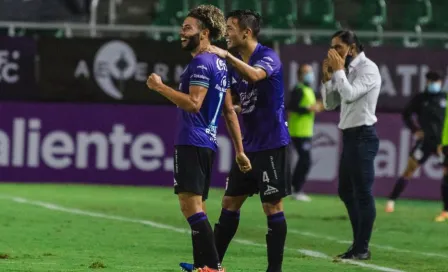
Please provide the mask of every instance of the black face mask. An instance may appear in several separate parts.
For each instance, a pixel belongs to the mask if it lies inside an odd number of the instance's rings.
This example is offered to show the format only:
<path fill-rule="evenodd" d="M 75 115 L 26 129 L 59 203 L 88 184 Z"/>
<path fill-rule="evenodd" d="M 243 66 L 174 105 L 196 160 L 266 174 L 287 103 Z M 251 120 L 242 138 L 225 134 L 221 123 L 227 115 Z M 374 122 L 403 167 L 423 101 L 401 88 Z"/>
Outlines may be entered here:
<path fill-rule="evenodd" d="M 348 68 L 353 59 L 353 57 L 350 52 L 351 51 L 349 48 L 349 51 L 346 57 L 345 62 L 345 69 L 349 69 Z"/>
<path fill-rule="evenodd" d="M 190 52 L 194 50 L 199 46 L 200 42 L 200 33 L 198 33 L 192 36 L 188 37 L 188 41 L 189 40 L 186 46 L 184 48 L 183 46 L 183 50 Z"/>

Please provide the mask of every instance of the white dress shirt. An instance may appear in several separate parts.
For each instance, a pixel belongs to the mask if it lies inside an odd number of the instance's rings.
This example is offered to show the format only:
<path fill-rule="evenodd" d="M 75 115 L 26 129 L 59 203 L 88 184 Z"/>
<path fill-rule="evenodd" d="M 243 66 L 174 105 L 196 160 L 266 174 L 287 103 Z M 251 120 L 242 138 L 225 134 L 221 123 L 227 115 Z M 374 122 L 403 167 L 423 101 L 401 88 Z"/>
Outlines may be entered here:
<path fill-rule="evenodd" d="M 326 110 L 331 110 L 341 105 L 339 128 L 344 129 L 366 125 L 372 125 L 376 123 L 377 119 L 375 115 L 376 107 L 381 87 L 381 77 L 377 65 L 365 56 L 363 51 L 357 57 L 353 59 L 348 68 L 348 75 L 347 77 L 344 70 L 339 70 L 334 73 L 331 80 L 326 82 L 322 86 L 321 90 L 324 106 Z"/>

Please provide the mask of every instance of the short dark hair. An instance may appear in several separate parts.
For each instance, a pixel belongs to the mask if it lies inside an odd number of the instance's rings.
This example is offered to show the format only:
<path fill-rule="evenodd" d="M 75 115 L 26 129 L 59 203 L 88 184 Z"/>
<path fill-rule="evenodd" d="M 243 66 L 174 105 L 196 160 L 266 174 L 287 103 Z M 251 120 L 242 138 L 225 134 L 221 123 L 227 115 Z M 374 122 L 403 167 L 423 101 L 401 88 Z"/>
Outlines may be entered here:
<path fill-rule="evenodd" d="M 189 11 L 187 17 L 191 17 L 197 19 L 202 23 L 202 27 L 208 29 L 210 32 L 209 37 L 210 35 L 210 40 L 219 40 L 224 35 L 226 28 L 225 20 L 224 15 L 220 9 L 212 5 L 201 5 Z"/>
<path fill-rule="evenodd" d="M 359 53 L 364 51 L 364 47 L 361 43 L 357 36 L 353 31 L 349 30 L 340 30 L 333 34 L 332 39 L 336 37 L 339 37 L 342 41 L 343 42 L 348 45 L 355 44 L 358 52 Z"/>
<path fill-rule="evenodd" d="M 304 63 L 300 64 L 298 69 L 297 71 L 298 75 L 301 75 L 302 74 L 305 67 L 307 66 L 311 66 L 311 65 L 307 63 Z"/>
<path fill-rule="evenodd" d="M 442 79 L 442 78 L 441 74 L 435 71 L 428 71 L 430 72 L 426 73 L 426 79 L 429 81 L 438 81 Z"/>
<path fill-rule="evenodd" d="M 252 30 L 254 38 L 258 38 L 261 26 L 261 15 L 255 11 L 247 9 L 243 10 L 234 10 L 227 14 L 226 19 L 231 18 L 235 18 L 238 20 L 238 24 L 241 29 L 245 29 L 249 28 Z"/>

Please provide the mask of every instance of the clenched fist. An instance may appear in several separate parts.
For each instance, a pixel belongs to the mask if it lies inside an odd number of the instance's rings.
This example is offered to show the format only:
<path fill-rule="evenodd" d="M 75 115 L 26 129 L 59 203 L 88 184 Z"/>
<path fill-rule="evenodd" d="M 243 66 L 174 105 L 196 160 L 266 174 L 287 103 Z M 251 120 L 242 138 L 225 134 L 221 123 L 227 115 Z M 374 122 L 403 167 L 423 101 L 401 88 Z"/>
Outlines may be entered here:
<path fill-rule="evenodd" d="M 239 167 L 241 172 L 246 173 L 253 169 L 252 168 L 251 163 L 247 156 L 246 157 L 245 153 L 238 153 L 236 157 L 236 161 Z"/>
<path fill-rule="evenodd" d="M 163 84 L 163 83 L 160 76 L 154 73 L 152 73 L 148 78 L 146 83 L 149 89 L 153 90 L 158 91 L 159 89 Z"/>

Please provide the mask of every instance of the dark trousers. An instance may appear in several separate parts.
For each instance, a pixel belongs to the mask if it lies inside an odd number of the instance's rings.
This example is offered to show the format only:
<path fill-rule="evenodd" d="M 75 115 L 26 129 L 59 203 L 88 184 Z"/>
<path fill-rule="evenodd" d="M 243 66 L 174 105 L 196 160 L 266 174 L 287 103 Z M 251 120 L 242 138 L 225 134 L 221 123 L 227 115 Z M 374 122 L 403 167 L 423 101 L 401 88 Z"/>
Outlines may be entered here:
<path fill-rule="evenodd" d="M 311 166 L 311 156 L 312 138 L 301 138 L 291 137 L 292 141 L 295 148 L 299 156 L 293 175 L 292 179 L 292 183 L 295 194 L 301 191 L 304 185 L 309 171 Z"/>
<path fill-rule="evenodd" d="M 372 192 L 372 188 L 374 181 L 374 160 L 377 154 L 379 147 L 379 140 L 374 126 L 360 126 L 343 130 L 343 150 L 341 155 L 339 173 L 339 185 L 338 192 L 347 209 L 353 230 L 353 248 L 358 253 L 365 253 L 368 249 L 370 239 L 374 222 L 376 217 L 375 201 Z"/>

